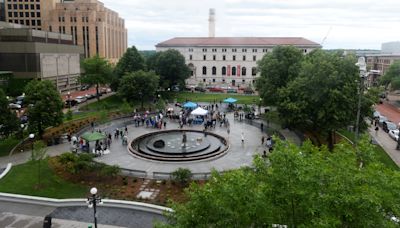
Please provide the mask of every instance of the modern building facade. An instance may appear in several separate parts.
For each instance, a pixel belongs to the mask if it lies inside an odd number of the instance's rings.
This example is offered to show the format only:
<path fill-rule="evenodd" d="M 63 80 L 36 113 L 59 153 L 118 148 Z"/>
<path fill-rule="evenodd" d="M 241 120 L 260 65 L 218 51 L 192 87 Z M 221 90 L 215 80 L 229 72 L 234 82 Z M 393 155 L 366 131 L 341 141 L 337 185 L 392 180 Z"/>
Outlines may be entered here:
<path fill-rule="evenodd" d="M 4 21 L 3 22 L 6 20 L 5 15 L 5 3 L 4 1 L 6 0 L 0 0 L 0 21 Z"/>
<path fill-rule="evenodd" d="M 36 30 L 25 28 L 4 28 L 0 30 L 0 71 L 12 71 L 15 78 L 31 78 L 39 80 L 52 80 L 60 92 L 64 92 L 72 90 L 76 90 L 79 86 L 78 77 L 81 73 L 80 62 L 83 56 L 83 47 L 74 45 L 73 40 L 71 35 L 61 34 Z"/>
<path fill-rule="evenodd" d="M 104 4 L 97 0 L 72 0 L 68 1 L 58 0 L 5 0 L 5 8 L 6 21 L 24 25 L 34 29 L 72 35 L 73 43 L 84 47 L 84 57 L 91 57 L 97 54 L 115 64 L 127 49 L 127 33 L 124 20 L 119 17 L 117 13 L 105 7 Z"/>
<path fill-rule="evenodd" d="M 319 44 L 303 38 L 289 37 L 191 37 L 178 37 L 160 43 L 156 45 L 156 51 L 164 51 L 170 49 L 178 50 L 185 58 L 186 63 L 191 70 L 191 77 L 187 80 L 187 84 L 192 85 L 204 84 L 211 85 L 246 86 L 254 84 L 256 79 L 259 75 L 257 68 L 257 61 L 262 59 L 264 55 L 272 51 L 273 48 L 278 45 L 291 45 L 296 47 L 306 54 L 317 48 L 322 48 Z"/>
<path fill-rule="evenodd" d="M 367 82 L 368 86 L 371 86 L 376 84 L 379 77 L 384 75 L 395 61 L 400 61 L 400 53 L 394 54 L 387 54 L 381 53 L 383 54 L 375 54 L 367 55 L 365 56 L 367 65 L 367 68 L 369 72 L 368 80 Z"/>

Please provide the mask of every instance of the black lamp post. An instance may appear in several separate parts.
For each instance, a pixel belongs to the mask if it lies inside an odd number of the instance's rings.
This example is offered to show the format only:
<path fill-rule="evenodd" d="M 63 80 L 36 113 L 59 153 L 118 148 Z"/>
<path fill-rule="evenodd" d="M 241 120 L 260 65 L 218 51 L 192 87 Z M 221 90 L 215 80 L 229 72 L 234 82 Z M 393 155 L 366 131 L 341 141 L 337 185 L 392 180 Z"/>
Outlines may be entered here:
<path fill-rule="evenodd" d="M 20 125 L 21 129 L 20 127 L 21 133 L 20 131 L 21 134 L 20 136 L 22 140 L 23 138 L 23 132 L 25 125 L 23 124 Z"/>
<path fill-rule="evenodd" d="M 71 109 L 71 98 L 70 100 L 71 96 L 71 93 L 69 92 L 67 93 L 68 103 L 68 108 Z"/>
<path fill-rule="evenodd" d="M 94 188 L 91 188 L 90 192 L 92 196 L 87 198 L 88 207 L 94 209 L 94 222 L 95 228 L 97 228 L 97 213 L 96 208 L 98 204 L 102 204 L 101 198 L 97 195 L 97 188 L 93 187 Z"/>

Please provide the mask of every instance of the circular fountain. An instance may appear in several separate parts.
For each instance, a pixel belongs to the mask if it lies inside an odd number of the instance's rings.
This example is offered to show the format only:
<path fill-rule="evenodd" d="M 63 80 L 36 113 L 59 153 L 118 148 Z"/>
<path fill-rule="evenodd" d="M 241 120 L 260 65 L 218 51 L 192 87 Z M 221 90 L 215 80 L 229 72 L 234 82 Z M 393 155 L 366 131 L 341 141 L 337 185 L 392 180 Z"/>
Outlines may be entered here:
<path fill-rule="evenodd" d="M 226 139 L 214 133 L 192 130 L 167 130 L 163 131 L 149 133 L 138 137 L 129 144 L 129 151 L 136 156 L 143 158 L 157 161 L 172 162 L 198 161 L 216 158 L 225 154 L 229 147 Z"/>

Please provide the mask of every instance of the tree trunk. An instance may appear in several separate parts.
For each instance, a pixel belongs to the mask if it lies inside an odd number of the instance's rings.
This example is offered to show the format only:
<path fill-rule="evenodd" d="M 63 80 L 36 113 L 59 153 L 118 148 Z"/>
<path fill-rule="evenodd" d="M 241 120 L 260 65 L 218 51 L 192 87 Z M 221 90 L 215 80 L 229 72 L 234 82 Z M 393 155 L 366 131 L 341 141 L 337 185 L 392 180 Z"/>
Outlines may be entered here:
<path fill-rule="evenodd" d="M 99 85 L 97 82 L 96 87 L 96 96 L 98 102 L 100 100 L 99 95 Z"/>
<path fill-rule="evenodd" d="M 327 138 L 328 144 L 328 148 L 331 152 L 333 149 L 333 144 L 334 146 L 333 137 L 333 130 L 329 130 L 328 135 L 328 140 Z"/>

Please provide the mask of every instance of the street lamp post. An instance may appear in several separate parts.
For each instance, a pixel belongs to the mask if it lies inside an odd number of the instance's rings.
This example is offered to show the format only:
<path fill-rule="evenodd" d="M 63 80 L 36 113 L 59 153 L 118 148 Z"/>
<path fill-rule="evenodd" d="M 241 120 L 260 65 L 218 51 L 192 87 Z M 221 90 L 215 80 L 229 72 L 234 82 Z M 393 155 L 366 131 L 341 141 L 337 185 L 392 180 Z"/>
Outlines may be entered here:
<path fill-rule="evenodd" d="M 261 110 L 262 98 L 259 98 L 259 112 L 261 115 Z"/>
<path fill-rule="evenodd" d="M 357 145 L 359 134 L 359 124 L 360 120 L 361 104 L 361 100 L 364 87 L 364 79 L 367 75 L 367 71 L 366 66 L 365 57 L 360 57 L 359 56 L 358 61 L 355 65 L 359 67 L 360 75 L 360 81 L 359 94 L 358 101 L 356 122 L 355 137 L 355 142 Z"/>
<path fill-rule="evenodd" d="M 68 101 L 68 105 L 69 111 L 71 108 L 71 98 L 70 100 L 71 96 L 71 94 L 68 90 L 67 95 Z"/>
<path fill-rule="evenodd" d="M 21 129 L 21 139 L 23 139 L 23 132 L 25 125 L 23 124 L 20 125 Z"/>
<path fill-rule="evenodd" d="M 29 137 L 31 141 L 31 150 L 32 148 L 31 152 L 32 160 L 33 158 L 33 154 L 34 144 L 34 140 L 35 136 L 32 132 L 30 135 L 29 133 Z"/>
<path fill-rule="evenodd" d="M 90 192 L 92 196 L 87 198 L 88 207 L 94 209 L 94 222 L 95 228 L 97 228 L 97 213 L 96 208 L 99 203 L 100 205 L 104 202 L 102 202 L 100 197 L 97 194 L 97 188 L 93 187 L 94 188 L 91 188 Z"/>

